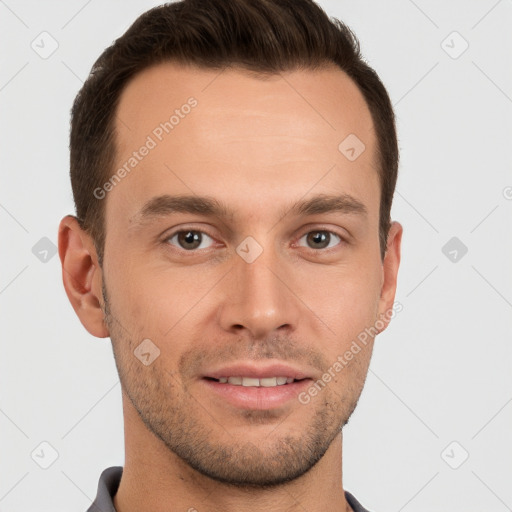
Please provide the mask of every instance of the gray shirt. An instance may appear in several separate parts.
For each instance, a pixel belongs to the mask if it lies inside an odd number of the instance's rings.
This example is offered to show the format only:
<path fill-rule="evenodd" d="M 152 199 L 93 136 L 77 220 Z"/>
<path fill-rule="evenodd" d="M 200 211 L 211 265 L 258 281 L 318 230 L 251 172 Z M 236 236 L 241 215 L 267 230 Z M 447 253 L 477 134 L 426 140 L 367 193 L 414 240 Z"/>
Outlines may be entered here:
<path fill-rule="evenodd" d="M 122 475 L 123 467 L 119 466 L 116 466 L 105 469 L 102 473 L 99 480 L 97 495 L 87 512 L 116 512 L 112 500 L 117 491 Z M 369 512 L 356 499 L 356 498 L 347 491 L 345 491 L 346 499 L 354 512 Z"/>

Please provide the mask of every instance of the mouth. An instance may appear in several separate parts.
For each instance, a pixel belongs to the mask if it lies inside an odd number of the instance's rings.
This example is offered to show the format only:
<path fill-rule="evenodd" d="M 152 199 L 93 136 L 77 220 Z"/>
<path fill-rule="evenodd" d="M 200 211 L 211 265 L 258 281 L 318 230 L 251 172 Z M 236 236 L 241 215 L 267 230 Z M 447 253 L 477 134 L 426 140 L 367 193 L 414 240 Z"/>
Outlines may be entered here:
<path fill-rule="evenodd" d="M 279 376 L 273 377 L 264 377 L 260 378 L 240 376 L 232 376 L 228 377 L 221 377 L 217 379 L 212 377 L 205 377 L 205 379 L 223 384 L 227 384 L 246 387 L 273 387 L 282 386 L 302 381 L 307 379 L 296 379 L 292 377 Z"/>
<path fill-rule="evenodd" d="M 238 409 L 265 410 L 273 409 L 298 403 L 298 396 L 313 380 L 310 373 L 282 364 L 274 364 L 264 367 L 257 367 L 252 363 L 229 366 L 209 372 L 200 379 L 205 386 L 205 390 L 223 404 L 228 404 Z"/>

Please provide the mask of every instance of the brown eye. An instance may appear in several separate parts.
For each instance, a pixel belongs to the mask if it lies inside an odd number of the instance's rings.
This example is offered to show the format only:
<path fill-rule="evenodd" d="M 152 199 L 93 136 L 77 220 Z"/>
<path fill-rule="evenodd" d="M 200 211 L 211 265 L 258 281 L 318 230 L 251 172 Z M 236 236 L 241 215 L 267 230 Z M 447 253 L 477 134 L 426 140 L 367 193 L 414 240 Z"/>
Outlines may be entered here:
<path fill-rule="evenodd" d="M 198 249 L 204 249 L 208 247 L 202 246 L 205 238 L 212 240 L 207 234 L 201 231 L 195 230 L 183 230 L 179 231 L 167 238 L 167 241 L 176 246 L 176 244 L 172 243 L 172 239 L 176 239 L 178 244 L 177 248 L 183 249 L 188 251 L 192 251 Z"/>
<path fill-rule="evenodd" d="M 325 230 L 315 230 L 317 231 L 312 231 L 304 235 L 301 239 L 306 238 L 307 247 L 314 249 L 322 249 L 331 248 L 337 245 L 336 238 L 338 239 L 338 243 L 342 240 L 340 236 L 333 232 Z M 336 243 L 332 244 L 333 240 Z"/>

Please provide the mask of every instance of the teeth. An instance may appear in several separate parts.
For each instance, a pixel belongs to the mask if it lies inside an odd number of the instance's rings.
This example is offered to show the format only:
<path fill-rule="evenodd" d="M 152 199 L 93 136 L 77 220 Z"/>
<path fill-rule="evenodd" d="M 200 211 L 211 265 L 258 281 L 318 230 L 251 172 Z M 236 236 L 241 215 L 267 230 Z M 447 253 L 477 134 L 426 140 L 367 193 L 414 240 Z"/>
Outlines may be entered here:
<path fill-rule="evenodd" d="M 260 384 L 260 382 L 258 378 L 253 378 L 243 377 L 242 380 L 242 386 L 247 387 L 255 386 L 259 386 Z"/>
<path fill-rule="evenodd" d="M 239 385 L 247 387 L 273 387 L 291 383 L 294 381 L 294 378 L 280 377 L 270 377 L 258 379 L 259 378 L 245 377 L 222 377 L 217 380 L 221 383 L 228 383 L 234 385 Z"/>

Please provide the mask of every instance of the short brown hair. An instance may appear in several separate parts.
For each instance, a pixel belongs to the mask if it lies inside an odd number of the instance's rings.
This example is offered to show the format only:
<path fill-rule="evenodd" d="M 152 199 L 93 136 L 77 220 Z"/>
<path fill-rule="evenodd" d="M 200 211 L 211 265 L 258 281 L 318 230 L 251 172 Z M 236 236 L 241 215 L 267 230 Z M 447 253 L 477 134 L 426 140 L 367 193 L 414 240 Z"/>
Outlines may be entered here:
<path fill-rule="evenodd" d="M 312 0 L 183 0 L 153 8 L 141 15 L 120 38 L 104 51 L 94 64 L 90 74 L 74 101 L 71 114 L 70 157 L 70 172 L 77 217 L 82 228 L 92 236 L 102 266 L 105 237 L 105 202 L 94 195 L 93 191 L 104 184 L 112 173 L 115 165 L 115 118 L 120 96 L 125 86 L 134 76 L 152 65 L 168 61 L 191 64 L 204 68 L 215 69 L 236 66 L 253 72 L 274 74 L 293 69 L 314 69 L 333 62 L 355 82 L 367 102 L 375 127 L 379 176 L 381 189 L 379 223 L 381 258 L 385 255 L 391 219 L 390 213 L 397 177 L 399 156 L 393 108 L 386 90 L 376 72 L 362 59 L 358 40 L 351 30 L 339 20 L 331 18 Z"/>

